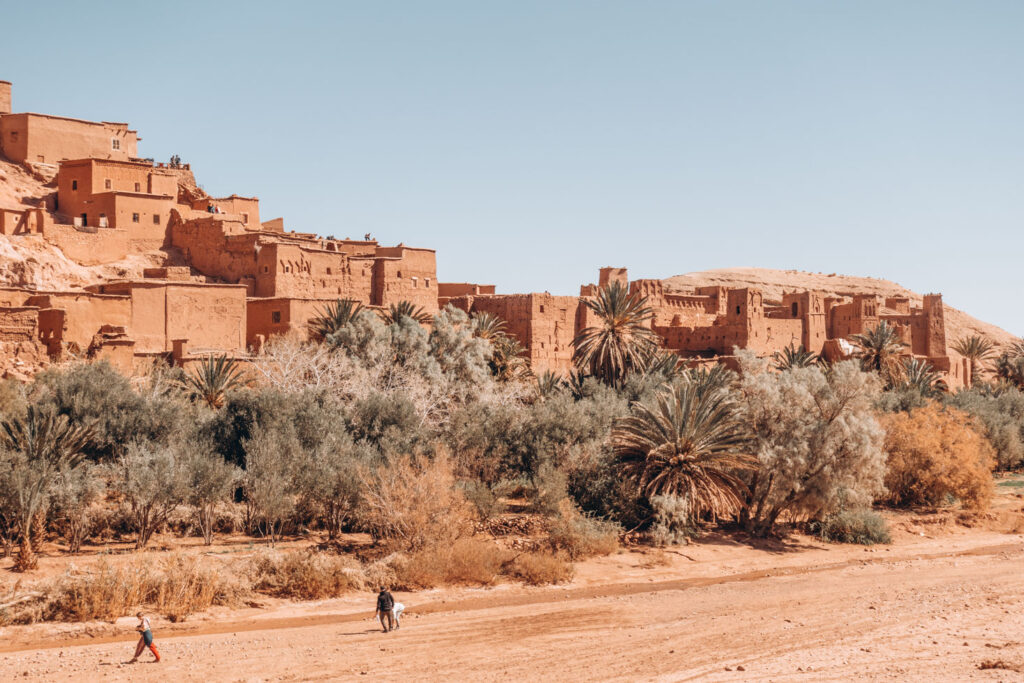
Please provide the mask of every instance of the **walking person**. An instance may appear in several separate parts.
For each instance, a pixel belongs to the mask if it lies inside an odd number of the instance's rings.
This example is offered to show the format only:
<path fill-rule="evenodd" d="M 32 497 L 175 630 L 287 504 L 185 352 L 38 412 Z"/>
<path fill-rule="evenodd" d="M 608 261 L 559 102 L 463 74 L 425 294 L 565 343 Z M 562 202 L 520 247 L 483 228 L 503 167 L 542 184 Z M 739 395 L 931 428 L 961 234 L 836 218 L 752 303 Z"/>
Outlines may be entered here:
<path fill-rule="evenodd" d="M 140 633 L 140 636 L 134 656 L 129 663 L 136 663 L 144 648 L 148 647 L 154 656 L 154 663 L 160 662 L 160 656 L 154 644 L 153 634 L 151 628 L 150 620 L 140 611 L 136 615 L 139 620 L 136 631 Z"/>
<path fill-rule="evenodd" d="M 376 617 L 378 616 L 385 633 L 390 632 L 395 626 L 395 619 L 394 612 L 395 602 L 392 596 L 385 587 L 381 587 L 377 599 Z"/>

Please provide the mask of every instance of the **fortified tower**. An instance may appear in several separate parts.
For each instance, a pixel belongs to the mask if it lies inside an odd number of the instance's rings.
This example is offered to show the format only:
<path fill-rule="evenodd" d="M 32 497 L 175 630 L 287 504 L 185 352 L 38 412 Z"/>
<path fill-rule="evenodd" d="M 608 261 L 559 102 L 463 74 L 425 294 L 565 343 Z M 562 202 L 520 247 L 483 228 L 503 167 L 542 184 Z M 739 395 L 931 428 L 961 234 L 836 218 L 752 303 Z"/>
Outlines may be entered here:
<path fill-rule="evenodd" d="M 0 115 L 8 114 L 12 112 L 12 96 L 11 92 L 12 88 L 12 84 L 8 81 L 0 80 Z"/>

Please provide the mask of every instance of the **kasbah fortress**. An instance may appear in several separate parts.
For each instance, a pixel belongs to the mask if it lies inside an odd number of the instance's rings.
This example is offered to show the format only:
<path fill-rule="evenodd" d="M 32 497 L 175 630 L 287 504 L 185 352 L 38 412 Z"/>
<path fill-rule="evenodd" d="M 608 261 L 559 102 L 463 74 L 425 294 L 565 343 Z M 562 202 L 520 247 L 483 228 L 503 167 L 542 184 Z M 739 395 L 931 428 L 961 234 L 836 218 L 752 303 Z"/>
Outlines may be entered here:
<path fill-rule="evenodd" d="M 666 348 L 695 363 L 731 356 L 735 346 L 767 355 L 794 344 L 834 359 L 853 352 L 848 336 L 869 330 L 884 320 L 895 326 L 910 353 L 943 373 L 950 390 L 970 382 L 966 360 L 950 351 L 941 294 L 925 295 L 919 303 L 910 297 L 860 293 L 845 296 L 817 290 L 783 292 L 773 301 L 755 287 L 695 286 L 670 291 L 663 280 L 629 280 L 625 268 L 601 268 L 598 285 L 582 285 L 579 296 L 554 296 L 547 293 L 497 294 L 493 285 L 438 282 L 433 249 L 382 245 L 373 240 L 337 239 L 285 230 L 283 219 L 262 220 L 257 197 L 209 197 L 197 184 L 190 166 L 175 159 L 165 164 L 138 157 L 139 134 L 125 123 L 95 122 L 38 113 L 12 113 L 12 84 L 0 80 L 0 151 L 6 174 L 0 183 L 34 185 L 15 201 L 0 194 L 0 232 L 13 244 L 52 246 L 96 279 L 73 286 L 41 287 L 36 283 L 0 287 L 0 368 L 5 375 L 25 379 L 49 363 L 80 357 L 107 359 L 125 372 L 160 358 L 185 367 L 214 353 L 244 359 L 253 356 L 270 336 L 306 330 L 307 322 L 331 301 L 347 299 L 380 309 L 405 299 L 432 314 L 449 303 L 468 312 L 491 312 L 507 322 L 509 331 L 525 346 L 534 373 L 570 371 L 574 335 L 594 321 L 584 301 L 609 281 L 620 281 L 646 296 L 655 313 L 651 324 Z M 144 265 L 105 271 L 94 268 L 127 262 Z"/>

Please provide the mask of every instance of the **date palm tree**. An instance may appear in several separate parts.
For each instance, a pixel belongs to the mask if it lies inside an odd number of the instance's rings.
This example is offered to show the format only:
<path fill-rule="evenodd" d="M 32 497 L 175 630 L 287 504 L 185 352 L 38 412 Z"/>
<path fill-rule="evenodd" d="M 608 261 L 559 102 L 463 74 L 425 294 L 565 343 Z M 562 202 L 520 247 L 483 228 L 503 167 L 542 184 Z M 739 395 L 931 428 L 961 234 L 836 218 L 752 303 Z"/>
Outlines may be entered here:
<path fill-rule="evenodd" d="M 697 384 L 686 383 L 673 387 L 665 387 L 658 393 L 655 406 L 634 402 L 631 416 L 618 420 L 612 428 L 611 443 L 624 474 L 636 482 L 639 493 L 649 498 L 660 494 L 684 498 L 694 515 L 709 513 L 718 518 L 734 513 L 742 507 L 746 487 L 736 472 L 755 468 L 757 459 L 748 454 L 750 435 L 736 416 L 735 406 L 725 391 L 701 391 Z"/>
<path fill-rule="evenodd" d="M 882 321 L 874 328 L 862 334 L 851 335 L 850 339 L 859 347 L 857 354 L 864 370 L 878 372 L 890 388 L 902 380 L 904 367 L 901 360 L 906 344 L 900 340 L 897 330 L 886 322 Z"/>
<path fill-rule="evenodd" d="M 623 283 L 615 281 L 599 289 L 595 298 L 586 300 L 586 306 L 598 317 L 598 325 L 583 329 L 575 338 L 573 360 L 577 368 L 587 371 L 610 385 L 617 386 L 632 372 L 643 371 L 658 347 L 658 338 L 649 325 L 654 312 L 647 304 L 647 298 L 635 292 L 631 294 Z"/>
<path fill-rule="evenodd" d="M 994 357 L 995 344 L 991 339 L 978 335 L 973 335 L 959 339 L 952 345 L 954 350 L 970 361 L 971 384 L 978 383 L 983 379 L 987 361 Z"/>
<path fill-rule="evenodd" d="M 995 361 L 995 374 L 1000 382 L 1012 385 L 1020 389 L 1024 389 L 1024 340 L 1010 345 Z"/>
<path fill-rule="evenodd" d="M 392 325 L 404 317 L 408 317 L 421 324 L 432 321 L 433 316 L 411 302 L 403 300 L 390 305 L 388 311 L 383 312 L 382 316 L 385 324 Z"/>
<path fill-rule="evenodd" d="M 930 363 L 913 358 L 904 361 L 904 369 L 903 378 L 896 388 L 903 390 L 914 390 L 924 398 L 930 399 L 937 398 L 945 392 L 947 387 L 940 373 L 934 370 Z"/>
<path fill-rule="evenodd" d="M 66 415 L 58 414 L 55 407 L 47 405 L 30 405 L 24 416 L 3 421 L 0 433 L 0 442 L 13 455 L 4 474 L 9 480 L 8 487 L 13 495 L 20 538 L 19 554 L 16 560 L 16 570 L 23 571 L 35 568 L 38 563 L 33 544 L 33 532 L 34 524 L 59 473 L 73 471 L 85 457 L 85 449 L 93 436 L 90 427 L 72 424 Z"/>
<path fill-rule="evenodd" d="M 541 401 L 558 394 L 562 389 L 566 387 L 566 383 L 561 376 L 547 369 L 540 375 L 536 377 L 537 385 L 537 395 Z"/>
<path fill-rule="evenodd" d="M 784 371 L 796 368 L 810 367 L 819 363 L 820 357 L 816 354 L 806 350 L 803 345 L 797 347 L 792 343 L 780 351 L 773 353 L 772 358 L 774 366 L 778 371 Z"/>
<path fill-rule="evenodd" d="M 201 400 L 215 410 L 222 407 L 227 393 L 231 390 L 242 385 L 244 381 L 244 375 L 237 361 L 224 354 L 218 356 L 211 355 L 206 357 L 194 372 L 186 374 L 179 384 L 195 400 Z"/>
<path fill-rule="evenodd" d="M 527 378 L 530 373 L 529 364 L 525 354 L 527 349 L 515 338 L 507 335 L 501 334 L 491 340 L 491 356 L 489 363 L 493 376 L 500 381 L 509 381 Z"/>
<path fill-rule="evenodd" d="M 325 307 L 316 311 L 317 315 L 309 321 L 307 326 L 311 338 L 322 343 L 329 335 L 334 334 L 355 320 L 365 309 L 361 303 L 353 300 L 345 300 L 339 299 L 334 302 L 327 303 Z"/>
<path fill-rule="evenodd" d="M 495 314 L 488 312 L 481 312 L 474 315 L 472 319 L 474 336 L 489 341 L 500 335 L 506 335 L 507 323 Z"/>

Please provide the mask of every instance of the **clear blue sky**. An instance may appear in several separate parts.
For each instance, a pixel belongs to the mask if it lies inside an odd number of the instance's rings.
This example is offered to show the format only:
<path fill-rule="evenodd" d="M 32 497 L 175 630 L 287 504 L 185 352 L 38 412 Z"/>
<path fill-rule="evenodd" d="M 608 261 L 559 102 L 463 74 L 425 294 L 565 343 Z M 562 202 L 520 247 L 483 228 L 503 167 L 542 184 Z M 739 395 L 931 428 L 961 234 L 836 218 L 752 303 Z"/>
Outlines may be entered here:
<path fill-rule="evenodd" d="M 139 3 L 135 2 L 6 2 L 0 8 L 0 78 L 15 82 L 15 109 L 130 122 L 144 137 L 139 153 L 162 160 L 179 153 L 211 194 L 257 194 L 264 219 L 284 215 L 287 228 L 343 237 L 371 233 L 382 241 L 437 248 L 440 280 L 496 283 L 500 291 L 574 293 L 604 265 L 628 266 L 633 277 L 660 277 L 716 267 L 757 266 L 887 277 L 921 292 L 942 291 L 948 303 L 1024 335 L 1024 309 L 1017 295 L 1024 281 L 1024 2 L 862 1 L 557 2 L 553 1 L 374 2 Z"/>

